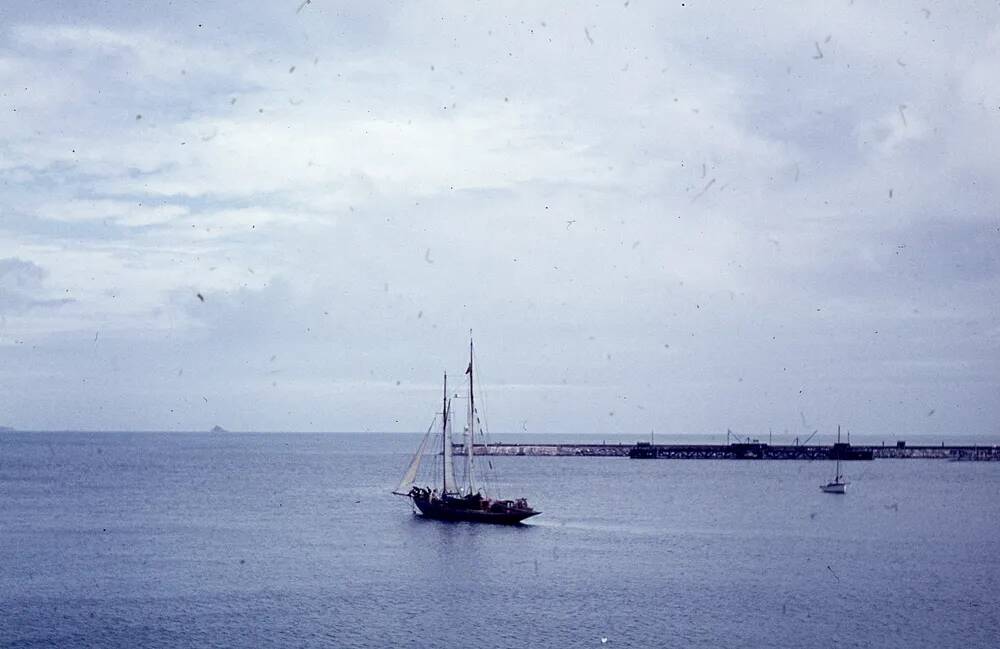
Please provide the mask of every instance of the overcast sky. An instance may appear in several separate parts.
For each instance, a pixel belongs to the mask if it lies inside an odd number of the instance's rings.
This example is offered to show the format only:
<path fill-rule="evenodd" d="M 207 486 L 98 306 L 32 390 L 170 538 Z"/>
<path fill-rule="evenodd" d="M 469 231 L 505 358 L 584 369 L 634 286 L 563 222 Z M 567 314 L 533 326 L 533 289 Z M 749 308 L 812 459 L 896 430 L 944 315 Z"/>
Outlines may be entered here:
<path fill-rule="evenodd" d="M 501 3 L 251 2 L 95 3 L 4 0 L 0 19 L 0 424 L 27 429 L 192 430 L 423 431 L 437 409 L 441 371 L 464 372 L 469 328 L 474 330 L 493 432 L 578 433 L 833 431 L 839 423 L 861 434 L 1000 433 L 1000 16 L 996 2 L 778 2 L 755 5 L 713 2 Z"/>

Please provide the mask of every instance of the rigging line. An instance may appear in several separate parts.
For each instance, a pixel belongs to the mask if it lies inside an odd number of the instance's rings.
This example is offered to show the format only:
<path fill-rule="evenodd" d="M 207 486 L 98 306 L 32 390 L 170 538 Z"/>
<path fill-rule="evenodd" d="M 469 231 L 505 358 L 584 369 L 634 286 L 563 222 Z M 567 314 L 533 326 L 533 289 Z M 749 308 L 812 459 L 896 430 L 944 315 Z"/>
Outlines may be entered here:
<path fill-rule="evenodd" d="M 436 472 L 436 462 L 431 461 L 427 463 L 431 466 L 432 476 L 429 484 L 435 484 L 437 479 Z M 435 414 L 428 428 L 428 433 L 431 433 L 436 424 L 438 416 Z M 432 434 L 431 445 L 425 449 L 425 453 L 430 449 L 435 448 L 436 440 L 436 435 Z M 425 463 L 423 466 L 423 475 L 426 476 L 427 470 Z M 430 456 L 434 456 L 432 452 Z"/>
<path fill-rule="evenodd" d="M 479 442 L 486 447 L 492 442 L 488 422 L 488 407 L 489 399 L 486 391 L 483 387 L 484 383 L 481 377 L 483 373 L 480 359 L 477 352 L 473 348 L 472 359 L 478 371 L 474 374 L 474 381 L 479 397 L 477 401 L 475 417 L 479 427 Z M 501 498 L 500 485 L 496 470 L 489 456 L 485 456 L 486 466 L 480 461 L 478 474 L 482 478 L 487 491 L 492 497 Z"/>
<path fill-rule="evenodd" d="M 478 355 L 477 355 L 473 349 L 473 357 L 477 366 L 480 368 L 475 377 L 480 395 L 482 410 L 482 421 L 487 423 L 488 401 L 488 397 L 484 388 L 483 390 L 481 376 L 482 372 Z M 488 430 L 488 426 L 484 424 L 482 428 Z"/>
<path fill-rule="evenodd" d="M 436 460 L 428 463 L 430 467 L 430 475 L 428 476 L 426 468 L 423 472 L 423 476 L 429 477 L 429 486 L 437 485 L 439 482 L 439 464 Z M 434 433 L 430 444 L 428 447 L 428 454 L 432 457 L 439 455 L 432 450 L 441 447 L 441 433 Z M 429 431 L 435 428 L 438 418 L 443 416 L 443 413 L 436 413 L 429 428 Z M 425 463 L 424 467 L 428 466 Z"/>
<path fill-rule="evenodd" d="M 475 374 L 474 379 L 480 396 L 479 405 L 473 413 L 474 421 L 479 425 L 480 437 L 480 443 L 487 447 L 492 440 L 490 435 L 487 416 L 488 404 L 488 397 L 481 378 L 482 372 L 478 355 L 473 348 L 473 361 L 480 370 Z M 480 473 L 485 483 L 486 488 L 499 498 L 499 492 L 496 474 L 491 462 L 487 460 L 487 467 L 480 466 Z"/>

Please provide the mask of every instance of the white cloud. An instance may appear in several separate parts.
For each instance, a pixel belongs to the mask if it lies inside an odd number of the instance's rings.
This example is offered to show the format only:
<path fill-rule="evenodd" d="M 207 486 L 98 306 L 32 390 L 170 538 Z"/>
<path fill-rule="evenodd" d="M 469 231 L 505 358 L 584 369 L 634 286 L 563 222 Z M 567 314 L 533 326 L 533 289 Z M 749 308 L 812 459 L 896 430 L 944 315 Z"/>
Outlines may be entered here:
<path fill-rule="evenodd" d="M 133 227 L 168 223 L 188 214 L 188 208 L 180 205 L 158 204 L 144 205 L 140 202 L 134 203 L 115 200 L 101 199 L 103 200 L 72 200 L 59 203 L 45 203 L 39 207 L 37 213 L 39 217 L 60 221 L 111 221 Z"/>
<path fill-rule="evenodd" d="M 66 360 L 51 361 L 68 380 L 89 366 L 76 344 L 102 330 L 101 344 L 122 346 L 113 363 L 104 357 L 108 390 L 129 390 L 142 370 L 125 349 L 157 369 L 140 398 L 156 414 L 174 397 L 177 358 L 199 353 L 187 366 L 219 378 L 217 391 L 251 390 L 260 400 L 267 428 L 352 428 L 358 423 L 343 412 L 379 413 L 350 402 L 402 379 L 418 384 L 471 325 L 494 350 L 500 383 L 537 386 L 508 391 L 499 400 L 538 427 L 713 430 L 741 419 L 748 428 L 807 407 L 823 413 L 853 405 L 866 426 L 929 425 L 926 419 L 871 405 L 850 387 L 853 376 L 877 383 L 884 362 L 902 369 L 880 388 L 897 404 L 908 378 L 931 391 L 934 367 L 998 352 L 996 336 L 968 334 L 961 322 L 995 331 L 997 315 L 983 298 L 998 293 L 995 234 L 998 123 L 990 81 L 996 75 L 998 31 L 969 10 L 925 14 L 911 5 L 766 7 L 490 5 L 470 14 L 456 7 L 332 8 L 313 5 L 307 19 L 278 7 L 200 8 L 198 31 L 177 17 L 49 24 L 47 16 L 8 26 L 0 60 L 10 118 L 0 123 L 1 254 L 47 269 L 44 299 L 73 299 L 58 309 L 8 314 L 4 336 L 61 349 Z M 896 361 L 939 335 L 963 341 L 912 367 Z M 346 386 L 321 413 L 326 423 L 302 414 L 332 385 Z M 261 363 L 274 354 L 292 358 L 275 388 Z M 594 391 L 585 411 L 560 388 L 563 381 Z M 158 422 L 153 413 L 142 427 L 209 427 L 193 418 Z M 107 413 L 51 415 L 90 417 L 90 427 L 118 427 Z M 984 374 L 969 371 L 967 400 L 978 394 Z M 735 403 L 724 424 L 713 401 Z M 810 382 L 818 395 L 801 402 L 801 382 Z M 839 392 L 823 397 L 819 376 Z M 976 425 L 956 415 L 952 427 Z M 22 412 L 33 412 L 27 387 Z"/>

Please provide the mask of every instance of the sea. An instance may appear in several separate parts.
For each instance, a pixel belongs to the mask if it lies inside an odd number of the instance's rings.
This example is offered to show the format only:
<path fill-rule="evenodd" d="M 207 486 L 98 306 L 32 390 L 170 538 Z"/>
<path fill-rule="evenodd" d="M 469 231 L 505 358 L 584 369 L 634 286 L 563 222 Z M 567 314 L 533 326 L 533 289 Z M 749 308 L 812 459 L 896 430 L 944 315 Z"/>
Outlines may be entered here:
<path fill-rule="evenodd" d="M 407 500 L 391 494 L 421 436 L 406 434 L 65 433 L 0 433 L 0 647 L 430 647 L 434 648 L 619 647 L 958 648 L 1000 646 L 1000 463 L 896 460 L 845 463 L 848 495 L 823 494 L 818 487 L 833 476 L 832 462 L 794 461 L 639 460 L 579 457 L 491 457 L 501 497 L 525 497 L 543 514 L 517 527 L 435 522 L 414 515 Z"/>

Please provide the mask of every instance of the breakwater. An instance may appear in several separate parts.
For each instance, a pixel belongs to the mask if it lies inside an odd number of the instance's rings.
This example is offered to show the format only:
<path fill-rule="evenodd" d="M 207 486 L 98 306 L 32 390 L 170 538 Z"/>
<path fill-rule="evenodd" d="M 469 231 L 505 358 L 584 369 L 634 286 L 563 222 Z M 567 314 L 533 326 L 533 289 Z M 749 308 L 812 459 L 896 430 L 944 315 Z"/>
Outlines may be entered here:
<path fill-rule="evenodd" d="M 855 446 L 848 444 L 835 444 L 831 446 L 773 445 L 756 443 L 736 444 L 655 444 L 640 442 L 635 444 L 505 443 L 477 444 L 472 451 L 477 455 L 502 456 L 519 456 L 630 457 L 636 459 L 748 459 L 771 460 L 823 460 L 840 459 L 844 461 L 882 459 L 937 459 L 971 461 L 1000 461 L 1000 446 L 938 446 L 930 445 L 908 446 L 904 443 L 890 446 Z M 454 453 L 464 453 L 464 444 L 454 444 Z"/>

